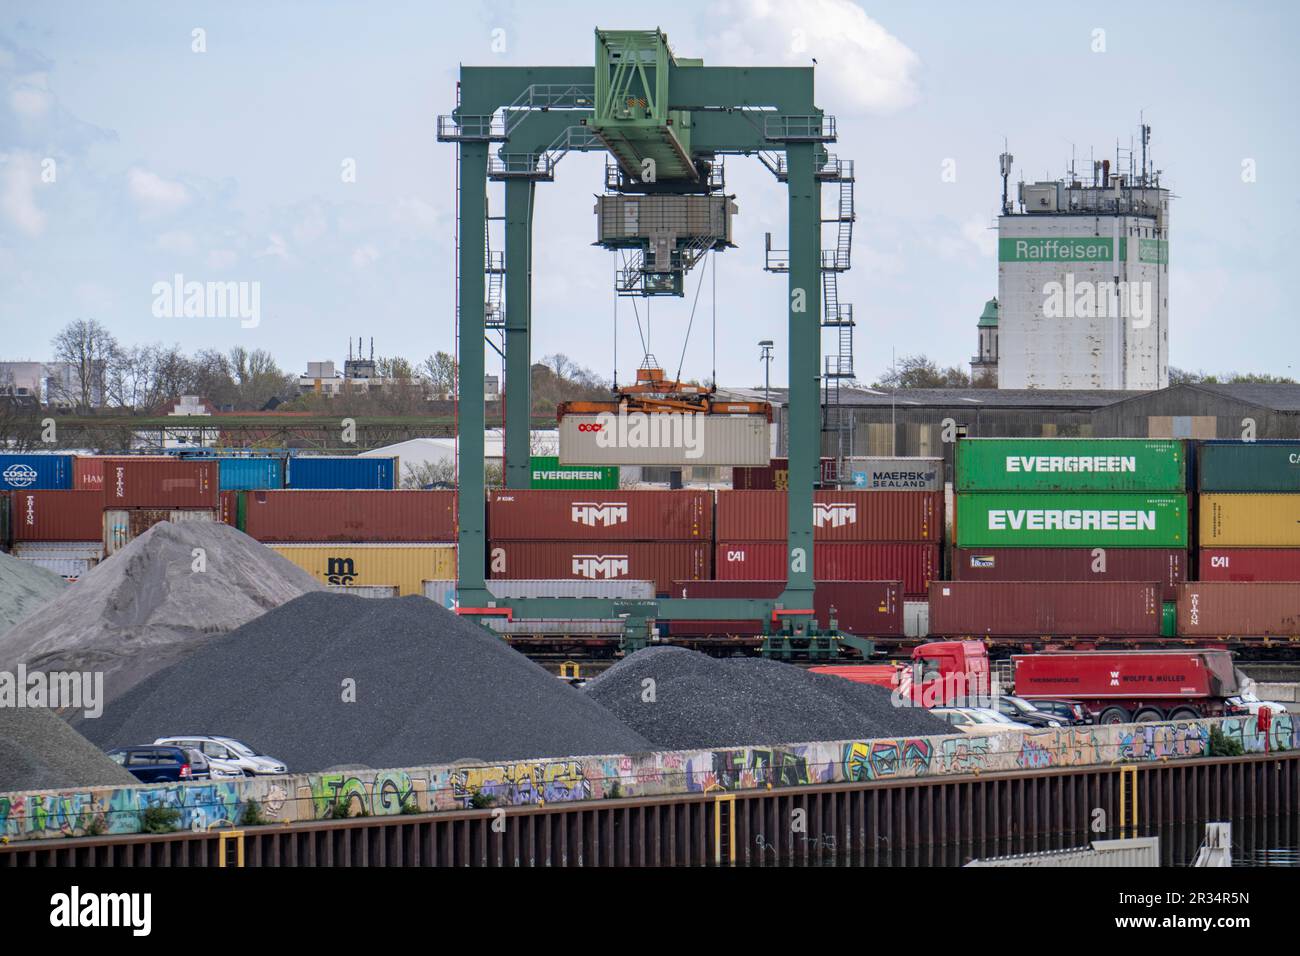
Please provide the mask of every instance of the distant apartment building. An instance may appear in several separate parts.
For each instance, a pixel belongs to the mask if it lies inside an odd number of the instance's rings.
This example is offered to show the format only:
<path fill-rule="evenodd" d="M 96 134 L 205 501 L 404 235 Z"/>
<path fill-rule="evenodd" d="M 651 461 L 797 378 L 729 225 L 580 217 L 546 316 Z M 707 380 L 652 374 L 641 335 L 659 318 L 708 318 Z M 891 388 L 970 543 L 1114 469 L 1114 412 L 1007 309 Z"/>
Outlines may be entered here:
<path fill-rule="evenodd" d="M 65 362 L 0 361 L 0 397 L 20 402 L 72 409 L 81 403 L 83 395 L 82 380 L 79 365 Z M 93 371 L 87 392 L 90 408 L 103 407 L 106 399 L 104 383 L 107 365 L 100 361 L 92 364 Z"/>

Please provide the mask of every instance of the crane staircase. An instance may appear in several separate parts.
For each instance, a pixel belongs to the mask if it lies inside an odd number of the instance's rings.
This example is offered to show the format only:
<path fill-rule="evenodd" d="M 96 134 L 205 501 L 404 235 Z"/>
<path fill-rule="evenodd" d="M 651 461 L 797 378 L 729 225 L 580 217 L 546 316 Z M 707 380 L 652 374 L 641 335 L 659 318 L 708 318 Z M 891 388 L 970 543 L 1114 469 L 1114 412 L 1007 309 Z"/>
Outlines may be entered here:
<path fill-rule="evenodd" d="M 836 232 L 833 248 L 823 248 L 821 256 L 822 295 L 823 299 L 822 328 L 831 331 L 832 350 L 824 356 L 823 377 L 823 432 L 830 436 L 837 458 L 837 474 L 843 474 L 844 459 L 852 452 L 852 412 L 842 404 L 841 388 L 855 379 L 853 334 L 854 330 L 853 306 L 840 300 L 838 294 L 838 275 L 851 267 L 852 233 L 856 216 L 854 198 L 854 162 L 828 154 L 816 173 L 820 181 L 837 186 L 833 214 L 821 220 L 823 225 L 831 224 Z M 772 234 L 766 236 L 765 270 L 776 273 L 789 273 L 789 250 L 773 249 Z M 764 153 L 759 158 L 781 182 L 789 178 L 784 154 Z"/>

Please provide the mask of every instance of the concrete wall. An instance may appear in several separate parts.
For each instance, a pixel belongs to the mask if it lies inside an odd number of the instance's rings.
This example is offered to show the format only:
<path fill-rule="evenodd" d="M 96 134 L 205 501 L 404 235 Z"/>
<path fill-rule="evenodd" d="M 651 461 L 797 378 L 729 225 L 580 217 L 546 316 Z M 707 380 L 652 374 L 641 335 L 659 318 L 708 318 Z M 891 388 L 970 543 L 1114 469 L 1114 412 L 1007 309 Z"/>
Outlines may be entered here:
<path fill-rule="evenodd" d="M 326 819 L 338 802 L 346 803 L 351 815 L 397 815 L 407 802 L 424 811 L 466 809 L 474 804 L 504 807 L 563 802 L 951 775 L 1184 759 L 1207 755 L 1210 729 L 1216 722 L 1249 753 L 1264 752 L 1266 743 L 1253 717 L 1217 720 L 1096 726 L 1007 734 L 994 737 L 962 735 L 832 742 L 517 761 L 488 765 L 447 766 L 290 775 L 221 782 L 0 794 L 0 839 L 11 841 L 139 831 L 142 812 L 156 806 L 176 808 L 181 829 L 202 830 L 239 825 L 249 800 L 256 800 L 264 817 L 278 823 Z M 1266 744 L 1273 750 L 1300 749 L 1300 718 L 1290 715 L 1275 719 Z"/>

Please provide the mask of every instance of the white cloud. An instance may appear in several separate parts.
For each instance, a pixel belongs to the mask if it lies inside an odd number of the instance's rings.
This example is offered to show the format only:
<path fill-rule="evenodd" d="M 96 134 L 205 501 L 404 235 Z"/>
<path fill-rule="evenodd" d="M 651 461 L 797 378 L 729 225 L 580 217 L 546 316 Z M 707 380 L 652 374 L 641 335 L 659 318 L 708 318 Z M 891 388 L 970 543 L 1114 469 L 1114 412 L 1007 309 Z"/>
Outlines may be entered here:
<path fill-rule="evenodd" d="M 919 98 L 915 77 L 920 61 L 918 55 L 850 0 L 730 0 L 709 7 L 709 16 L 731 25 L 711 35 L 715 54 L 705 60 L 716 65 L 759 62 L 782 62 L 787 65 L 811 66 L 815 57 L 818 106 L 833 104 L 842 112 L 857 111 L 888 114 L 908 107 Z"/>
<path fill-rule="evenodd" d="M 268 236 L 269 244 L 259 255 L 259 257 L 268 257 L 278 258 L 285 261 L 290 261 L 292 257 L 288 250 L 287 245 L 281 235 L 272 233 Z"/>
<path fill-rule="evenodd" d="M 292 238 L 300 245 L 312 242 L 324 236 L 328 230 L 328 223 L 324 212 L 319 203 L 313 203 L 307 207 L 303 216 L 292 228 Z"/>
<path fill-rule="evenodd" d="M 190 202 L 190 193 L 183 184 L 165 179 L 152 172 L 135 166 L 128 173 L 128 185 L 130 194 L 147 214 L 162 214 L 174 212 Z"/>
<path fill-rule="evenodd" d="M 158 238 L 157 245 L 165 251 L 186 254 L 193 252 L 195 245 L 193 236 L 182 229 L 161 234 Z"/>
<path fill-rule="evenodd" d="M 226 249 L 216 249 L 210 251 L 207 256 L 207 263 L 208 267 L 216 270 L 227 269 L 233 266 L 238 261 L 238 256 L 235 251 Z"/>
<path fill-rule="evenodd" d="M 981 254 L 992 257 L 997 251 L 997 232 L 990 221 L 982 217 L 974 217 L 962 224 L 961 230 L 962 236 L 976 247 Z"/>
<path fill-rule="evenodd" d="M 29 82 L 17 82 L 10 88 L 10 104 L 15 113 L 33 119 L 41 117 L 48 113 L 54 102 L 54 96 L 45 88 L 43 83 L 39 85 Z"/>
<path fill-rule="evenodd" d="M 431 203 L 416 196 L 400 198 L 396 203 L 393 216 L 395 223 L 411 227 L 412 231 L 421 235 L 443 235 L 450 227 L 450 218 L 443 210 Z"/>
<path fill-rule="evenodd" d="M 39 160 L 35 155 L 24 152 L 0 154 L 0 208 L 9 222 L 26 235 L 35 236 L 43 232 L 47 217 L 36 203 L 35 191 L 40 186 Z"/>
<path fill-rule="evenodd" d="M 355 248 L 351 256 L 352 266 L 359 269 L 367 268 L 380 258 L 380 254 L 377 248 L 372 243 Z"/>

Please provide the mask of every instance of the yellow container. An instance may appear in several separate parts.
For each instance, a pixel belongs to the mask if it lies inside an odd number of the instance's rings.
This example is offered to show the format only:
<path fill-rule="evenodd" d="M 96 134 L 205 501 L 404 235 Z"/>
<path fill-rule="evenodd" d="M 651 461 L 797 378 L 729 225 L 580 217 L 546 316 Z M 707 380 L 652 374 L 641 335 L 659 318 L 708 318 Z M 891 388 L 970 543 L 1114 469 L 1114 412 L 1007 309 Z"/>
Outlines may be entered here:
<path fill-rule="evenodd" d="M 1203 546 L 1236 547 L 1300 547 L 1300 494 L 1241 493 L 1217 494 L 1201 494 L 1199 509 L 1199 543 Z"/>
<path fill-rule="evenodd" d="M 310 573 L 323 584 L 358 586 L 396 586 L 400 595 L 423 594 L 423 581 L 456 579 L 456 546 L 449 544 L 340 544 L 282 544 L 268 545 L 276 552 Z"/>

